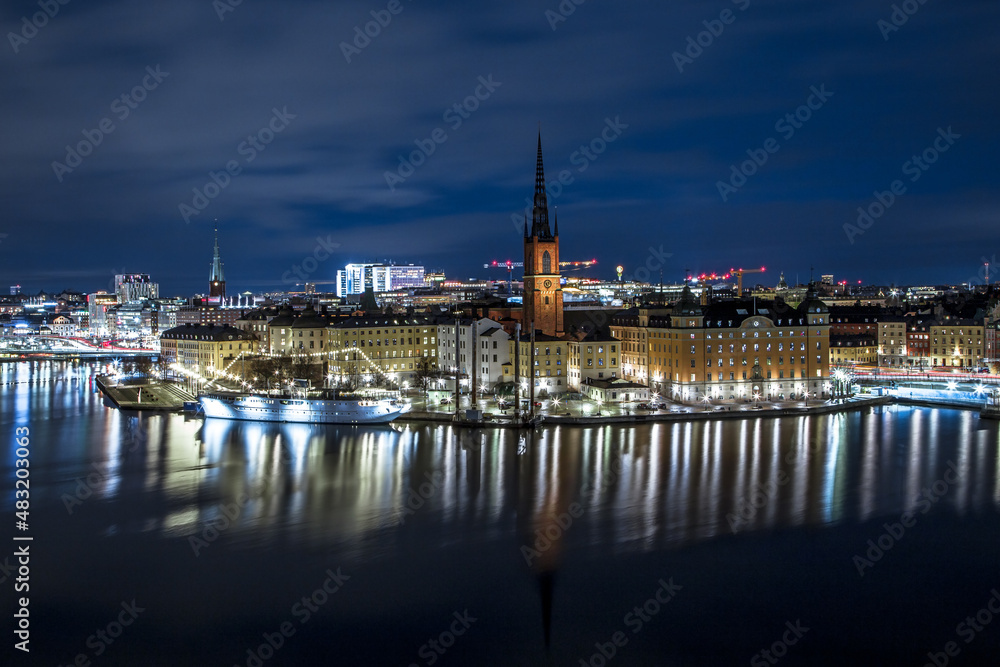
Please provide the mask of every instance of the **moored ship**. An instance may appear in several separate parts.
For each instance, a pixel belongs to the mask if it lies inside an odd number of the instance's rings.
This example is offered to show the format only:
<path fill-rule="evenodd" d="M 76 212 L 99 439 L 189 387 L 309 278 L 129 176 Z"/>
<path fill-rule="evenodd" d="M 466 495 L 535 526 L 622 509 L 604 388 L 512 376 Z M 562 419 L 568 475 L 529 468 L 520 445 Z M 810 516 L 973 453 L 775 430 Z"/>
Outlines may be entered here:
<path fill-rule="evenodd" d="M 409 405 L 397 399 L 345 398 L 325 392 L 317 396 L 307 396 L 252 394 L 237 392 L 220 391 L 199 395 L 199 403 L 206 417 L 240 420 L 324 424 L 373 424 L 390 422 L 409 410 Z"/>

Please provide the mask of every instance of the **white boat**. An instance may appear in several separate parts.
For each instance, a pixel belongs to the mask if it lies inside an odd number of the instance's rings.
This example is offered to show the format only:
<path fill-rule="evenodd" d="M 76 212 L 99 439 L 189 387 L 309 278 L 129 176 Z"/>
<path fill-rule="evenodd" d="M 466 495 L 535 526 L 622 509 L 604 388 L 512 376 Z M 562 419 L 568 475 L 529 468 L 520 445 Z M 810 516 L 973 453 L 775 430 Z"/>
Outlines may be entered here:
<path fill-rule="evenodd" d="M 240 420 L 324 424 L 370 424 L 390 422 L 409 410 L 410 406 L 403 401 L 391 399 L 381 399 L 258 395 L 233 392 L 215 392 L 199 395 L 199 403 L 206 417 Z"/>

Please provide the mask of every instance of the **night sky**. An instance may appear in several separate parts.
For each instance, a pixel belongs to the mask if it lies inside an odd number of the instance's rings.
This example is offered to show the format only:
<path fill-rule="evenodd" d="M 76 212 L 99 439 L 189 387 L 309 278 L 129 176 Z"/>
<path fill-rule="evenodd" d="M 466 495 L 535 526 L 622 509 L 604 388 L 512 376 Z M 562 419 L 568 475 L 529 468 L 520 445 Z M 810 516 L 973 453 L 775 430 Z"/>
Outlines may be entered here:
<path fill-rule="evenodd" d="M 33 290 L 106 289 L 113 272 L 149 272 L 167 296 L 207 290 L 214 219 L 218 219 L 229 292 L 291 288 L 293 267 L 339 243 L 307 276 L 330 281 L 345 262 L 388 259 L 443 269 L 453 278 L 483 276 L 485 260 L 521 258 L 521 232 L 513 223 L 533 191 L 537 131 L 541 127 L 547 179 L 566 181 L 548 199 L 558 210 L 563 260 L 598 258 L 599 277 L 611 278 L 618 262 L 630 273 L 647 262 L 655 269 L 662 253 L 664 280 L 678 281 L 685 273 L 767 265 L 764 283 L 807 281 L 811 269 L 853 282 L 908 284 L 981 280 L 981 263 L 997 254 L 1000 80 L 1000 5 L 993 0 L 925 1 L 890 2 L 725 0 L 694 2 L 531 0 L 479 3 L 386 0 L 350 1 L 176 0 L 153 3 L 42 0 L 56 15 L 45 17 L 36 1 L 10 0 L 0 10 L 4 34 L 0 101 L 4 146 L 0 232 L 0 281 Z M 859 207 L 883 214 L 858 227 Z"/>

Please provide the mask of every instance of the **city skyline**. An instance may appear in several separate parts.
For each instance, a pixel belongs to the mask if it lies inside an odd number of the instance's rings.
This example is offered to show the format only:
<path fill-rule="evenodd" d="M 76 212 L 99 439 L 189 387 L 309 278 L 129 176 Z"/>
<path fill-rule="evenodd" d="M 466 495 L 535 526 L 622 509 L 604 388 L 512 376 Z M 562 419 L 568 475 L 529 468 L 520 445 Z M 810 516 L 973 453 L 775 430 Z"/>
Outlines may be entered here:
<path fill-rule="evenodd" d="M 534 140 L 540 124 L 546 151 L 549 206 L 561 208 L 565 259 L 597 258 L 594 276 L 610 279 L 619 263 L 631 274 L 655 251 L 666 255 L 664 280 L 736 267 L 767 266 L 764 284 L 827 273 L 865 284 L 945 284 L 982 280 L 982 262 L 996 259 L 990 224 L 996 217 L 996 91 L 997 47 L 990 32 L 1000 12 L 992 3 L 798 6 L 789 2 L 738 1 L 614 8 L 595 4 L 517 2 L 458 15 L 429 3 L 345 3 L 333 8 L 303 3 L 253 9 L 224 3 L 182 2 L 158 8 L 133 8 L 117 2 L 64 6 L 34 27 L 38 3 L 20 2 L 0 12 L 7 33 L 4 120 L 11 131 L 1 193 L 8 214 L 0 226 L 0 278 L 25 290 L 101 289 L 115 273 L 148 272 L 169 295 L 203 292 L 215 220 L 231 290 L 288 289 L 281 277 L 320 250 L 315 280 L 334 280 L 338 267 L 376 257 L 440 268 L 454 278 L 485 277 L 483 262 L 520 257 L 521 231 L 513 222 L 531 202 Z M 175 39 L 177 25 L 186 25 L 184 43 Z"/>

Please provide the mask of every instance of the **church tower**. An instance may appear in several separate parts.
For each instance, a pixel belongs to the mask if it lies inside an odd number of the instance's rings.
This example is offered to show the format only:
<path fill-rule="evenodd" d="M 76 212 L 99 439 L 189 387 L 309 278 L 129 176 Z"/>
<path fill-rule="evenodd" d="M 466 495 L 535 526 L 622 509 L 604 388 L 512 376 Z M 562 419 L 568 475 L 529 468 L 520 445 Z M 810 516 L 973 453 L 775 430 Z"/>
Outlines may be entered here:
<path fill-rule="evenodd" d="M 215 232 L 215 239 L 214 252 L 210 276 L 209 297 L 218 297 L 224 301 L 226 295 L 225 288 L 225 280 L 223 268 L 223 263 L 220 256 L 218 240 L 218 231 L 216 225 Z"/>
<path fill-rule="evenodd" d="M 560 280 L 558 223 L 557 214 L 554 221 L 554 230 L 550 230 L 540 132 L 538 138 L 535 184 L 531 227 L 529 231 L 526 217 L 524 229 L 524 269 L 523 326 L 527 329 L 533 321 L 535 329 L 549 336 L 561 336 L 563 332 L 563 296 Z"/>

